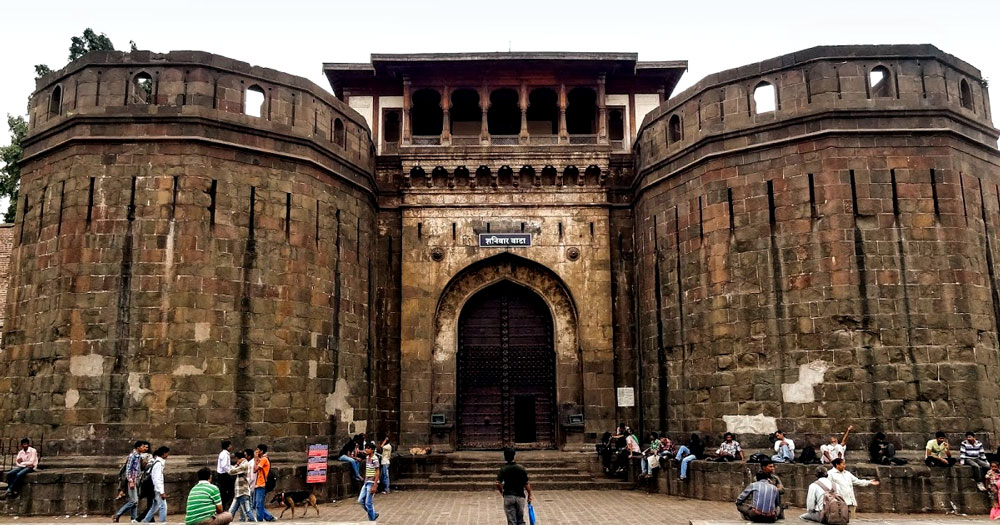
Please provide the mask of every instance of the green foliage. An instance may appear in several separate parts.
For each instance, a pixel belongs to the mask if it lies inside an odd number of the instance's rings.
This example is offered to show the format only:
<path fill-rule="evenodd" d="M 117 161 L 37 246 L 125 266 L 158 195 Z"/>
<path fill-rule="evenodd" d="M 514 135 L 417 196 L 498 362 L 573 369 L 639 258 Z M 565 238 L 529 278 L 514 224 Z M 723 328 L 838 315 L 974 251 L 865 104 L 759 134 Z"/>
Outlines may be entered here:
<path fill-rule="evenodd" d="M 27 133 L 27 122 L 23 116 L 12 116 L 8 114 L 7 119 L 8 125 L 11 135 L 9 145 L 0 147 L 0 160 L 4 164 L 0 169 L 0 196 L 6 196 L 10 198 L 10 204 L 3 216 L 4 222 L 13 222 L 16 213 L 20 178 L 20 169 L 19 162 L 23 155 L 23 149 L 21 143 Z"/>
<path fill-rule="evenodd" d="M 69 61 L 71 62 L 92 51 L 111 51 L 115 50 L 113 44 L 107 35 L 103 33 L 98 35 L 90 28 L 86 28 L 81 37 L 72 37 L 69 52 Z"/>
<path fill-rule="evenodd" d="M 43 64 L 39 64 L 34 66 L 36 78 L 40 78 L 45 75 L 53 71 L 47 65 Z"/>

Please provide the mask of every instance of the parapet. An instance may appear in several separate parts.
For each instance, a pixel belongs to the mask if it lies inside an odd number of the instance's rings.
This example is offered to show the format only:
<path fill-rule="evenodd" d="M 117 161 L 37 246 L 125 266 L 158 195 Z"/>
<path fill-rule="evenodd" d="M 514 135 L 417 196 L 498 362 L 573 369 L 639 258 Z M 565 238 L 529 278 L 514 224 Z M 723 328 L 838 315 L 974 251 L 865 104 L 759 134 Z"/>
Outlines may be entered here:
<path fill-rule="evenodd" d="M 228 129 L 227 139 L 248 147 L 268 149 L 270 140 L 292 141 L 299 146 L 273 146 L 283 153 L 314 157 L 335 158 L 372 185 L 375 155 L 370 131 L 362 116 L 328 92 L 306 79 L 213 54 L 197 51 L 175 51 L 163 54 L 144 51 L 128 52 L 91 52 L 64 67 L 37 80 L 29 105 L 29 133 L 26 157 L 45 149 L 44 139 L 81 120 L 100 124 L 102 118 L 131 123 L 174 123 L 200 121 Z M 150 137 L 190 134 L 191 128 L 167 128 L 160 126 L 137 132 L 127 127 L 93 129 L 87 135 L 129 133 Z"/>
<path fill-rule="evenodd" d="M 873 45 L 816 47 L 710 75 L 667 101 L 645 117 L 636 142 L 636 161 L 640 173 L 664 162 L 673 160 L 709 143 L 716 143 L 708 152 L 729 151 L 782 139 L 792 134 L 814 134 L 829 130 L 856 132 L 872 129 L 884 130 L 916 128 L 950 130 L 995 148 L 998 135 L 991 122 L 987 84 L 979 70 L 965 62 L 930 45 Z M 911 118 L 907 123 L 898 117 Z"/>

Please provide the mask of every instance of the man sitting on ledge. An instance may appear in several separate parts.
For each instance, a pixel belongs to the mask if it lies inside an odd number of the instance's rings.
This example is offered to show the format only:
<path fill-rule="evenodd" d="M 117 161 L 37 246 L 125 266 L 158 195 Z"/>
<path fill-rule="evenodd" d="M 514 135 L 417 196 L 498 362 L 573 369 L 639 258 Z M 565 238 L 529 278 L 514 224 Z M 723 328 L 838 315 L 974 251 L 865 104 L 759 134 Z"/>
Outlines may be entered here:
<path fill-rule="evenodd" d="M 779 463 L 794 462 L 795 454 L 795 446 L 794 441 L 789 438 L 786 438 L 783 432 L 779 430 L 774 435 L 775 440 L 774 449 L 776 453 L 771 458 L 773 462 Z"/>
<path fill-rule="evenodd" d="M 20 443 L 21 450 L 16 454 L 15 465 L 6 475 L 7 488 L 4 494 L 4 498 L 16 497 L 18 489 L 24 477 L 36 469 L 38 462 L 38 453 L 30 444 L 30 438 L 23 438 Z"/>
<path fill-rule="evenodd" d="M 768 482 L 769 474 L 762 471 L 756 474 L 756 481 L 748 485 L 736 500 L 737 508 L 743 518 L 752 522 L 765 523 L 774 523 L 778 518 L 778 488 Z"/>

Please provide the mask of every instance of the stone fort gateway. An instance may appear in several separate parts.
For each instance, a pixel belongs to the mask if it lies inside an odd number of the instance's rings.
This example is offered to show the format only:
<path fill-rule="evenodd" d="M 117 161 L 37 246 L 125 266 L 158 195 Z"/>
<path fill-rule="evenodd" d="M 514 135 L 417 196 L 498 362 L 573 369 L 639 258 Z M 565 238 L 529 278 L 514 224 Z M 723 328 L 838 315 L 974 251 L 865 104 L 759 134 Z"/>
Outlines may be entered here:
<path fill-rule="evenodd" d="M 416 446 L 442 451 L 520 448 L 582 450 L 624 420 L 641 432 L 738 434 L 745 444 L 760 446 L 776 428 L 817 443 L 853 423 L 859 442 L 882 430 L 906 447 L 920 449 L 934 431 L 978 431 L 990 447 L 1000 427 L 1000 283 L 1000 161 L 986 83 L 977 68 L 930 45 L 816 47 L 711 75 L 675 94 L 686 61 L 642 62 L 633 53 L 537 53 L 373 54 L 369 63 L 325 63 L 331 91 L 304 79 L 204 52 L 95 52 L 39 79 L 31 99 L 0 361 L 0 415 L 6 437 L 43 436 L 47 455 L 119 455 L 136 438 L 153 437 L 183 454 L 217 453 L 220 438 L 267 440 L 275 450 L 305 450 L 307 443 L 342 441 L 350 432 L 392 433 L 403 451 Z"/>

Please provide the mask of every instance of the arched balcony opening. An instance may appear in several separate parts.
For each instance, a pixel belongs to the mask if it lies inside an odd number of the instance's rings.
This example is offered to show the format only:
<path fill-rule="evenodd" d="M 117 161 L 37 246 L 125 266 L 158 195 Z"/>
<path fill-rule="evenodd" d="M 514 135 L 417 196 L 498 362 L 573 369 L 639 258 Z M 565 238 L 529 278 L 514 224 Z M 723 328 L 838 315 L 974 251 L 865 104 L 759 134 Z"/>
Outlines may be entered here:
<path fill-rule="evenodd" d="M 556 182 L 558 171 L 553 165 L 547 165 L 542 168 L 541 173 L 541 184 L 545 186 L 554 186 Z"/>
<path fill-rule="evenodd" d="M 492 173 L 489 167 L 484 165 L 480 165 L 475 172 L 475 185 L 481 187 L 489 187 L 492 183 Z"/>
<path fill-rule="evenodd" d="M 588 143 L 596 143 L 597 101 L 597 94 L 592 88 L 578 87 L 570 91 L 567 98 L 568 104 L 566 112 L 566 124 L 571 143 L 583 144 Z"/>
<path fill-rule="evenodd" d="M 508 145 L 517 145 L 517 136 L 520 131 L 520 111 L 517 91 L 509 88 L 502 88 L 493 91 L 490 95 L 490 105 L 487 116 L 488 124 L 488 130 L 493 139 L 493 144 Z"/>
<path fill-rule="evenodd" d="M 681 141 L 683 137 L 681 119 L 679 115 L 675 114 L 670 117 L 668 124 L 668 144 L 673 144 Z"/>
<path fill-rule="evenodd" d="M 151 104 L 153 96 L 153 79 L 147 72 L 140 72 L 134 76 L 131 85 L 131 92 L 129 100 L 131 104 Z"/>
<path fill-rule="evenodd" d="M 264 91 L 260 86 L 254 85 L 248 87 L 244 96 L 244 114 L 250 116 L 261 118 L 264 113 L 264 107 L 266 99 Z"/>
<path fill-rule="evenodd" d="M 974 110 L 973 101 L 973 97 L 971 88 L 968 82 L 964 78 L 960 82 L 960 103 L 962 107 L 967 109 Z"/>
<path fill-rule="evenodd" d="M 58 85 L 53 88 L 50 96 L 48 112 L 50 116 L 56 116 L 61 114 L 62 108 L 62 87 Z"/>
<path fill-rule="evenodd" d="M 891 82 L 891 75 L 888 69 L 883 66 L 875 66 L 869 73 L 869 85 L 872 98 L 887 98 L 892 96 Z"/>
<path fill-rule="evenodd" d="M 463 88 L 454 90 L 451 95 L 450 124 L 450 130 L 453 137 L 478 137 L 481 131 L 481 114 L 482 110 L 479 103 L 479 94 L 476 90 Z"/>
<path fill-rule="evenodd" d="M 558 132 L 559 120 L 558 95 L 552 88 L 536 88 L 529 93 L 527 115 L 528 132 L 533 143 L 542 143 L 548 138 L 551 143 L 555 143 Z"/>
<path fill-rule="evenodd" d="M 410 110 L 412 126 L 413 144 L 415 145 L 439 144 L 443 126 L 443 111 L 441 105 L 441 95 L 435 89 L 421 89 L 412 94 L 412 106 Z"/>
<path fill-rule="evenodd" d="M 760 81 L 755 87 L 753 91 L 753 114 L 759 114 L 776 111 L 776 94 L 775 87 L 771 84 L 765 81 Z"/>
<path fill-rule="evenodd" d="M 336 118 L 334 122 L 334 128 L 333 133 L 334 143 L 341 147 L 346 147 L 346 138 L 345 127 L 343 122 L 340 118 Z"/>

